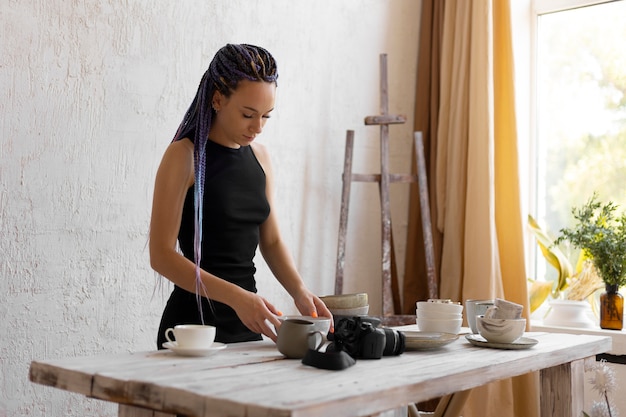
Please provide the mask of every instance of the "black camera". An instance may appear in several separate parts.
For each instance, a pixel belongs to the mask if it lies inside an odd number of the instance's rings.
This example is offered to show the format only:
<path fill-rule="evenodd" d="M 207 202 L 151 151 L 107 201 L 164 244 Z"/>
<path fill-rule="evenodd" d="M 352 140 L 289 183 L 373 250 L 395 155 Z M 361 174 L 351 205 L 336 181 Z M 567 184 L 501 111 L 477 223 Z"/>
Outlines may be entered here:
<path fill-rule="evenodd" d="M 379 359 L 383 356 L 401 355 L 405 349 L 405 335 L 401 332 L 389 328 L 379 327 L 380 320 L 374 317 L 362 316 L 340 318 L 335 324 L 334 329 L 334 333 L 328 333 L 328 339 L 333 342 L 328 346 L 327 351 L 344 351 L 354 358 L 369 359 Z"/>

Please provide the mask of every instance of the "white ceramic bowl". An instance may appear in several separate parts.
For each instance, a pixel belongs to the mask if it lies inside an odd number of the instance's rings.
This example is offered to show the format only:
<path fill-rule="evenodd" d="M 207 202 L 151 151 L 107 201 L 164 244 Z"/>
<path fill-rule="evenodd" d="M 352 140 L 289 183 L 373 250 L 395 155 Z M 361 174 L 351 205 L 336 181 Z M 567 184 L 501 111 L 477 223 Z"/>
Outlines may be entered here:
<path fill-rule="evenodd" d="M 458 334 L 460 330 L 462 323 L 462 318 L 454 319 L 437 319 L 423 318 L 417 317 L 416 322 L 420 330 L 424 332 L 437 332 Z"/>
<path fill-rule="evenodd" d="M 367 315 L 369 311 L 369 304 L 364 306 L 351 308 L 329 308 L 330 312 L 335 316 L 352 316 Z"/>
<path fill-rule="evenodd" d="M 315 324 L 314 330 L 321 331 L 325 336 L 327 334 L 330 328 L 330 324 L 331 320 L 329 317 L 318 317 L 306 316 L 290 315 L 285 316 L 279 316 L 278 319 L 282 321 L 288 319 L 299 319 L 309 321 Z"/>
<path fill-rule="evenodd" d="M 367 293 L 353 293 L 355 294 L 350 294 L 330 295 L 319 297 L 329 309 L 345 309 L 361 307 L 368 306 L 368 297 Z"/>
<path fill-rule="evenodd" d="M 418 317 L 436 319 L 455 319 L 462 318 L 462 313 L 451 313 L 432 311 L 428 310 L 416 309 L 416 316 Z"/>
<path fill-rule="evenodd" d="M 417 311 L 427 311 L 445 313 L 455 313 L 460 314 L 463 310 L 463 305 L 456 303 L 444 303 L 424 301 L 419 301 L 416 303 Z"/>
<path fill-rule="evenodd" d="M 524 333 L 526 322 L 526 318 L 516 319 L 501 319 L 487 318 L 481 315 L 476 317 L 476 323 L 479 334 L 489 342 L 496 343 L 512 343 L 521 337 Z"/>

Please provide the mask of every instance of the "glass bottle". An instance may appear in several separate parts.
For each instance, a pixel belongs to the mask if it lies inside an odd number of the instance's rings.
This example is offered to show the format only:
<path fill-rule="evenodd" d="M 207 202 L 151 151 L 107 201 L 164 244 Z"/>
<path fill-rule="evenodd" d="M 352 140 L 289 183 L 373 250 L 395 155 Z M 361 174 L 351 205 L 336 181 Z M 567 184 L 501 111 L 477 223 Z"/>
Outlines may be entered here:
<path fill-rule="evenodd" d="M 618 291 L 618 286 L 606 284 L 605 288 L 605 292 L 602 293 L 600 297 L 600 327 L 603 329 L 618 330 L 622 330 L 623 326 L 623 312 L 624 300 L 622 295 Z"/>

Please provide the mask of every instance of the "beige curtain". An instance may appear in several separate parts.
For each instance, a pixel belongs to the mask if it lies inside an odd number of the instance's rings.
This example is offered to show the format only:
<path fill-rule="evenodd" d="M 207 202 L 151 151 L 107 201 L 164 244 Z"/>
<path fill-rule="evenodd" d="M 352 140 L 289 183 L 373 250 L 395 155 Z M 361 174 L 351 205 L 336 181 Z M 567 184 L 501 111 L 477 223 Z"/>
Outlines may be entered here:
<path fill-rule="evenodd" d="M 414 119 L 414 130 L 422 132 L 429 190 L 434 190 L 436 182 L 435 166 L 437 127 L 440 94 L 439 83 L 441 43 L 444 5 L 444 1 L 428 0 L 423 0 L 422 4 L 420 28 L 418 70 Z M 405 278 L 403 282 L 403 296 L 402 309 L 403 313 L 411 315 L 415 314 L 416 301 L 427 299 L 429 294 L 425 279 L 419 279 L 426 276 L 426 267 L 418 185 L 414 183 L 411 186 L 409 212 L 409 227 L 408 225 L 405 271 Z M 434 227 L 432 231 L 436 268 L 440 270 L 440 261 L 442 234 Z M 437 207 L 431 191 L 430 202 L 431 221 L 434 225 L 437 221 Z M 416 170 L 414 159 L 412 169 L 415 174 Z"/>
<path fill-rule="evenodd" d="M 522 223 L 520 207 L 513 77 L 513 65 L 509 0 L 423 0 L 422 20 L 431 18 L 431 29 L 438 27 L 432 21 L 434 9 L 443 5 L 441 31 L 430 33 L 431 45 L 441 36 L 438 78 L 430 73 L 431 83 L 438 83 L 438 106 L 436 122 L 429 116 L 430 144 L 427 158 L 432 165 L 429 169 L 434 179 L 430 192 L 435 222 L 432 226 L 441 237 L 439 297 L 461 301 L 471 298 L 504 298 L 524 305 L 528 319 L 528 301 L 524 260 Z M 462 414 L 466 417 L 538 416 L 537 376 L 532 374 L 495 383 L 473 390 Z M 432 92 L 424 92 L 418 75 L 418 99 L 433 103 Z M 415 280 L 420 274 L 407 263 L 405 281 Z M 419 72 L 424 66 L 424 51 L 420 49 Z M 430 61 L 438 59 L 431 53 L 425 59 Z M 410 218 L 410 228 L 420 222 Z M 423 130 L 419 125 L 416 113 L 416 129 Z M 408 247 L 420 245 L 415 240 Z M 420 48 L 425 42 L 420 38 Z"/>

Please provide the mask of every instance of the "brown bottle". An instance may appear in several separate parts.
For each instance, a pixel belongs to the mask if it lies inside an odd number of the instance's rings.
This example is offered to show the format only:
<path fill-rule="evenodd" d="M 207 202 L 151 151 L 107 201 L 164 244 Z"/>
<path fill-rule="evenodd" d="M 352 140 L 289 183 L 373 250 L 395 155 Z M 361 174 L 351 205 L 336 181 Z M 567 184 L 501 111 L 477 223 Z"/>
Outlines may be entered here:
<path fill-rule="evenodd" d="M 618 330 L 622 330 L 623 326 L 623 312 L 624 300 L 622 295 L 618 291 L 618 285 L 610 285 L 606 284 L 606 291 L 601 294 L 600 299 L 600 327 L 603 329 Z"/>

